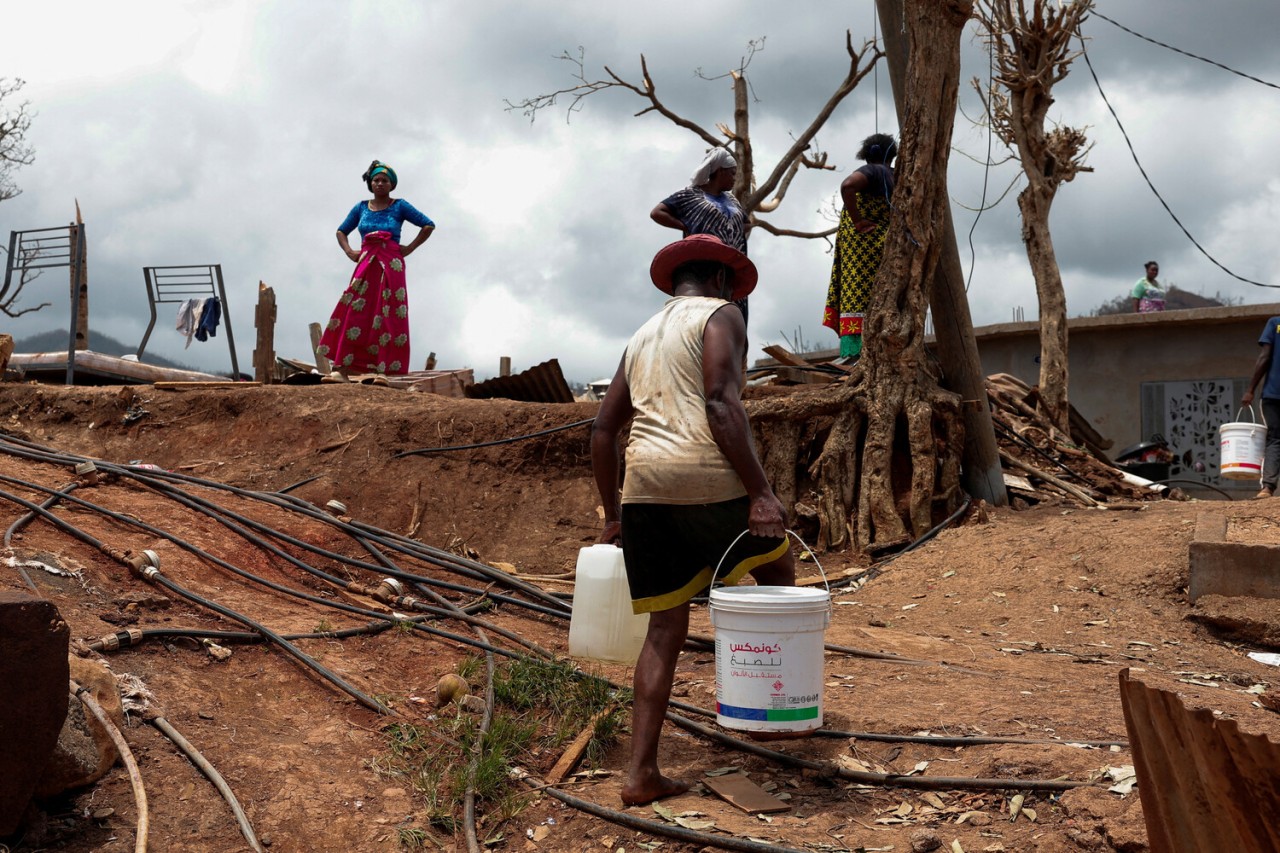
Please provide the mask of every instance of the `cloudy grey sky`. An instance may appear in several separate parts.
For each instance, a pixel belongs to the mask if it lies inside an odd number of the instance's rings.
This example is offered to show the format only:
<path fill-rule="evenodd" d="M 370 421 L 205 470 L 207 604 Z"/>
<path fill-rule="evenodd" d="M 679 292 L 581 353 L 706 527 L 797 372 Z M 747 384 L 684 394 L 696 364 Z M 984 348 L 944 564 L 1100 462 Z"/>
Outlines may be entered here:
<path fill-rule="evenodd" d="M 278 305 L 277 352 L 309 359 L 308 322 L 325 322 L 352 269 L 332 235 L 345 214 L 366 193 L 358 176 L 375 156 L 398 169 L 401 195 L 437 221 L 437 233 L 408 263 L 414 368 L 435 350 L 443 367 L 470 367 L 487 377 L 508 354 L 518 369 L 558 356 L 570 380 L 610 375 L 627 337 L 662 301 L 646 275 L 652 253 L 676 235 L 647 219 L 652 205 L 685 184 L 704 151 L 703 141 L 652 114 L 634 118 L 643 102 L 622 90 L 596 94 L 567 123 L 560 107 L 529 121 L 503 103 L 570 85 L 571 66 L 553 57 L 583 45 L 590 75 L 604 64 L 636 80 L 642 52 L 667 105 L 708 128 L 732 118 L 728 82 L 700 80 L 736 67 L 749 39 L 768 37 L 751 65 L 753 141 L 763 172 L 825 101 L 847 67 L 843 30 L 859 44 L 875 35 L 873 0 L 812 0 L 799 6 L 748 2 L 549 3 L 296 0 L 102 3 L 66 0 L 55 7 L 8 7 L 0 77 L 22 77 L 36 116 L 30 135 L 37 161 L 15 174 L 24 194 L 0 205 L 0 232 L 65 224 L 79 199 L 89 238 L 92 328 L 135 343 L 147 324 L 143 265 L 222 263 L 242 370 L 250 365 L 257 281 L 273 286 Z M 1084 25 L 1091 59 L 1149 175 L 1193 235 L 1226 266 L 1247 278 L 1280 284 L 1280 180 L 1273 153 L 1280 129 L 1280 92 L 1142 41 L 1095 17 Z M 1149 257 L 1160 260 L 1166 283 L 1255 302 L 1280 301 L 1280 294 L 1237 282 L 1200 255 L 1160 206 L 1143 181 L 1082 60 L 1058 91 L 1054 120 L 1088 128 L 1094 169 L 1060 190 L 1051 222 L 1072 314 L 1081 314 L 1131 287 Z M 1142 33 L 1272 82 L 1280 82 L 1279 5 L 1270 0 L 1209 4 L 1194 0 L 1101 1 L 1098 11 Z M 750 246 L 762 280 L 752 300 L 751 342 L 836 344 L 819 322 L 831 263 L 825 244 L 755 233 Z M 838 171 L 801 173 L 772 221 L 783 228 L 818 229 L 861 138 L 876 130 L 897 132 L 884 68 L 846 99 L 818 139 Z M 1008 321 L 1019 306 L 1034 319 L 1036 302 L 1012 194 L 976 222 L 970 302 L 976 324 Z M 1013 163 L 984 170 L 987 133 L 958 116 L 950 183 L 963 260 L 970 264 L 969 233 L 985 184 L 991 202 L 1015 176 Z M 32 286 L 25 301 L 54 300 L 52 308 L 0 327 L 19 336 L 67 325 L 65 274 L 57 270 Z M 148 349 L 212 371 L 229 368 L 222 338 L 184 351 L 167 312 Z M 963 43 L 964 77 L 986 77 L 988 59 L 970 30 Z M 976 116 L 976 98 L 965 88 L 962 106 Z"/>

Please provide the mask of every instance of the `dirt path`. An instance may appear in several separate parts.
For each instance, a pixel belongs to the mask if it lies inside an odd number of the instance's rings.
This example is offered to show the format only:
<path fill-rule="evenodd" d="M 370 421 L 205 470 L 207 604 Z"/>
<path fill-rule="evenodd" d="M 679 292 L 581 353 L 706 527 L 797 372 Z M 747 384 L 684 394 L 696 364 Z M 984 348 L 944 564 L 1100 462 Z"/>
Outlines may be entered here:
<path fill-rule="evenodd" d="M 1276 680 L 1277 672 L 1187 618 L 1187 549 L 1199 513 L 1225 513 L 1234 540 L 1273 542 L 1280 527 L 1280 500 L 1243 503 L 1156 503 L 1134 513 L 1043 507 L 953 529 L 892 563 L 862 590 L 837 594 L 826 643 L 910 657 L 916 664 L 828 652 L 825 663 L 825 727 L 844 732 L 1002 735 L 1061 743 L 944 747 L 832 737 L 782 742 L 779 751 L 874 770 L 940 776 L 1087 780 L 1103 767 L 1133 763 L 1128 751 L 1070 746 L 1073 742 L 1125 740 L 1116 679 L 1121 668 L 1273 739 L 1280 738 L 1280 716 L 1259 707 L 1248 688 Z M 198 393 L 73 389 L 7 386 L 0 402 L 0 429 L 63 452 L 123 463 L 135 460 L 252 490 L 275 491 L 319 475 L 291 493 L 318 505 L 337 498 L 357 520 L 532 576 L 567 572 L 599 527 L 585 428 L 483 450 L 392 460 L 402 450 L 500 439 L 591 417 L 595 407 L 452 400 L 371 387 L 263 388 Z M 386 720 L 266 645 L 227 644 L 229 659 L 218 660 L 196 640 L 168 637 L 110 654 L 113 671 L 139 676 L 154 694 L 154 705 L 224 773 L 272 851 L 402 850 L 403 830 L 421 828 L 452 850 L 453 837 L 426 824 L 420 790 L 377 769 L 387 752 Z M 669 726 L 661 758 L 671 770 L 691 779 L 733 765 L 790 796 L 791 811 L 760 820 L 697 791 L 666 804 L 675 812 L 698 812 L 720 832 L 813 850 L 912 850 L 912 833 L 928 830 L 968 851 L 1135 851 L 1147 849 L 1137 794 L 1123 798 L 1099 788 L 1026 796 L 1036 820 L 1008 820 L 1009 792 L 920 792 L 866 787 L 746 756 Z M 132 578 L 121 565 L 39 521 L 14 540 L 16 555 L 62 567 L 73 577 L 28 570 L 41 594 L 55 600 L 77 640 L 86 641 L 129 627 L 237 630 L 233 621 Z M 433 725 L 435 680 L 473 652 L 454 642 L 396 629 L 344 640 L 301 640 L 299 648 L 407 721 Z M 343 629 L 370 621 L 264 589 L 192 555 L 176 544 L 80 508 L 62 507 L 59 516 L 117 547 L 154 549 L 174 581 L 284 632 Z M 224 803 L 158 732 L 135 717 L 126 735 L 137 755 L 151 800 L 153 850 L 248 851 Z M 78 490 L 77 496 L 141 519 L 263 578 L 331 600 L 382 610 L 370 597 L 344 593 L 157 492 L 125 482 Z M 512 818 L 491 814 L 481 831 L 500 850 L 634 850 L 661 840 L 575 812 L 546 797 L 530 797 Z M 131 851 L 134 808 L 124 772 L 118 768 L 101 785 L 51 807 L 45 821 L 17 850 Z M 347 555 L 368 557 L 352 540 L 319 521 L 257 501 L 191 486 L 191 491 L 275 530 Z M 550 650 L 566 651 L 567 622 L 504 605 L 487 617 Z M 682 656 L 675 692 L 682 701 L 705 708 L 714 706 L 714 655 L 691 650 Z M 591 777 L 570 787 L 574 795 L 616 809 L 626 734 L 597 766 L 616 775 Z M 2 455 L 0 474 L 57 489 L 72 479 L 66 468 Z M 345 578 L 351 568 L 285 544 L 292 555 Z M 545 773 L 559 755 L 550 750 L 527 756 L 530 771 Z M 27 589 L 21 575 L 6 568 L 0 588 Z M 836 575 L 856 565 L 840 554 L 823 562 Z M 694 633 L 711 634 L 704 607 L 695 609 Z M 598 671 L 626 683 L 625 667 Z M 21 514 L 5 501 L 4 527 Z M 440 569 L 423 565 L 413 570 L 446 579 Z M 632 814 L 660 820 L 651 808 L 635 808 Z M 664 850 L 699 849 L 665 840 Z"/>

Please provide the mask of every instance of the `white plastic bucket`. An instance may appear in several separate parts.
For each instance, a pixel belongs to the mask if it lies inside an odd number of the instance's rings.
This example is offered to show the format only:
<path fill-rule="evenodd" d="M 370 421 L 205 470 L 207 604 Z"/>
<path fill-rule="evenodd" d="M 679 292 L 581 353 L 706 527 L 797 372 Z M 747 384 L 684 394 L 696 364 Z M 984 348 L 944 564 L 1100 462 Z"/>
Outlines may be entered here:
<path fill-rule="evenodd" d="M 612 545 L 597 544 L 580 549 L 575 575 L 575 585 L 569 633 L 569 653 L 573 656 L 610 662 L 630 664 L 636 662 L 647 632 L 649 614 L 633 614 L 622 549 Z"/>
<path fill-rule="evenodd" d="M 1253 421 L 1254 414 L 1251 406 L 1241 409 L 1237 416 L 1237 421 L 1223 424 L 1219 427 L 1220 445 L 1220 475 L 1228 479 L 1261 480 L 1267 425 Z M 1252 421 L 1244 422 L 1239 420 L 1241 413 L 1247 408 Z"/>
<path fill-rule="evenodd" d="M 823 718 L 824 632 L 830 621 L 830 596 L 827 590 L 774 586 L 746 586 L 715 589 L 710 593 L 710 620 L 715 630 L 717 722 L 725 728 L 751 732 L 801 734 L 821 727 Z"/>

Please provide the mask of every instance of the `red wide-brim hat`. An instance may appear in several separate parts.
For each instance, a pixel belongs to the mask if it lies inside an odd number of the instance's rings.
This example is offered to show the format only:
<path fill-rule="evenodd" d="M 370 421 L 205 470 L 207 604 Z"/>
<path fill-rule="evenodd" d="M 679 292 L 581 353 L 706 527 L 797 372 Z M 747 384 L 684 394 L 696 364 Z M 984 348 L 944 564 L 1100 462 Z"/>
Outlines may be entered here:
<path fill-rule="evenodd" d="M 730 267 L 734 273 L 734 288 L 731 299 L 736 301 L 745 297 L 755 289 L 758 281 L 758 271 L 752 261 L 743 253 L 727 245 L 715 236 L 707 234 L 695 234 L 665 246 L 656 254 L 651 264 L 650 273 L 653 284 L 669 296 L 673 291 L 672 273 L 681 265 L 693 261 L 714 261 Z"/>

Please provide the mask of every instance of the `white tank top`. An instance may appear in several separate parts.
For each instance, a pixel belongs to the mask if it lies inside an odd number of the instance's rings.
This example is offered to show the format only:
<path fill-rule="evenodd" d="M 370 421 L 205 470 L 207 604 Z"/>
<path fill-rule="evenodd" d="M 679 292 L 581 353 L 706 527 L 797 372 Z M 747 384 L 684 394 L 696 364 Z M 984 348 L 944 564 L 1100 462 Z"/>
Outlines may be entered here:
<path fill-rule="evenodd" d="M 671 297 L 662 310 L 643 325 L 630 340 L 625 357 L 625 373 L 635 411 L 626 458 L 626 470 L 622 494 L 622 503 L 701 504 L 730 500 L 747 494 L 742 482 L 714 440 L 707 420 L 703 367 L 703 333 L 710 316 L 731 303 L 713 297 Z"/>

